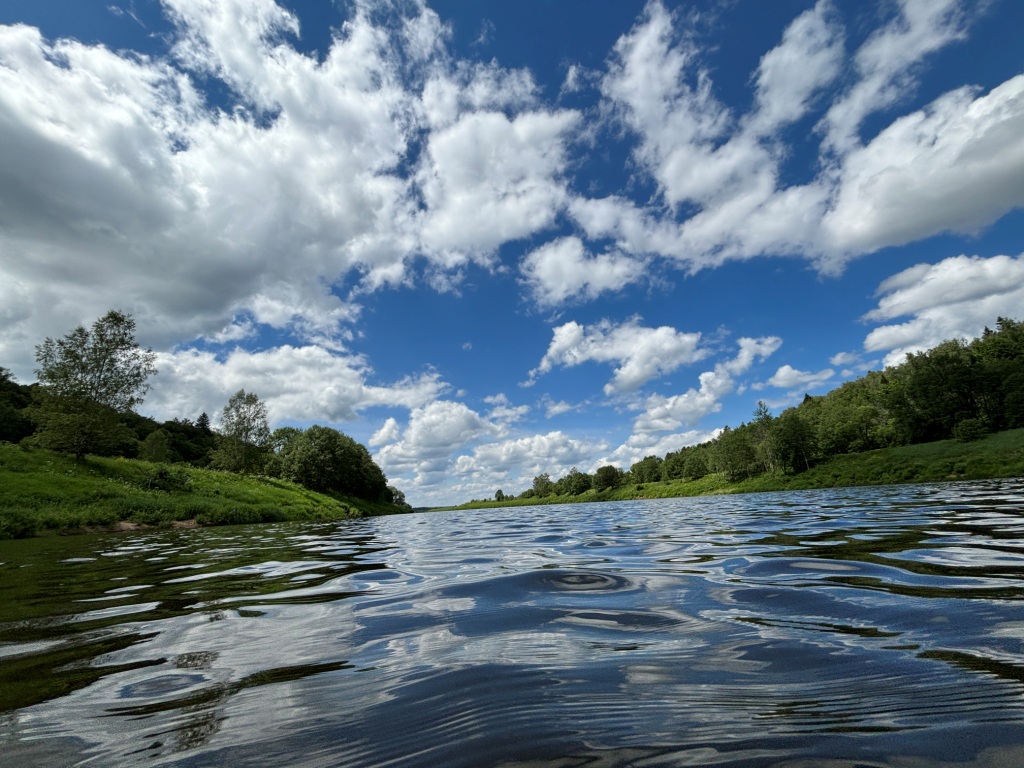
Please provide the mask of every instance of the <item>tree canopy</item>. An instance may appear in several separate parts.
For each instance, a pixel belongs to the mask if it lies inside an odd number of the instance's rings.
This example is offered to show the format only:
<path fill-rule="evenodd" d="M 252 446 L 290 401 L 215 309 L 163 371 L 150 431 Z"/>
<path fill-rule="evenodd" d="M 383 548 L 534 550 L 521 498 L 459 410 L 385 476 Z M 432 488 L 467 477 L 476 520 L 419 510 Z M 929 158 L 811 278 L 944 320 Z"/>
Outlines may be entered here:
<path fill-rule="evenodd" d="M 60 339 L 48 338 L 36 347 L 37 375 L 39 382 L 30 415 L 37 425 L 35 439 L 41 446 L 82 457 L 87 453 L 108 453 L 132 438 L 118 416 L 131 412 L 142 400 L 148 389 L 148 379 L 157 372 L 154 363 L 156 354 L 150 349 L 143 350 L 135 339 L 135 320 L 129 315 L 112 310 L 88 328 L 79 326 Z"/>

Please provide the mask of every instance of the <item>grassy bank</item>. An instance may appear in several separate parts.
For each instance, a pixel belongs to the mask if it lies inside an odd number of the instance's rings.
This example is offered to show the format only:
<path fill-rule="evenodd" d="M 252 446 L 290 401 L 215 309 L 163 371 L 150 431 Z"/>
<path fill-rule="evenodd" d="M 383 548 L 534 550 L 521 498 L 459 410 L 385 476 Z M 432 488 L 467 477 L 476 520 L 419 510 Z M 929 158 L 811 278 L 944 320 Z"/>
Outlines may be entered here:
<path fill-rule="evenodd" d="M 14 445 L 0 443 L 0 539 L 95 529 L 114 529 L 138 526 L 217 525 L 281 521 L 325 521 L 400 511 L 392 505 L 317 493 L 287 481 L 132 460 L 89 457 L 80 462 L 60 454 L 40 450 L 27 452 Z"/>
<path fill-rule="evenodd" d="M 590 490 L 577 496 L 551 496 L 539 498 L 476 502 L 460 505 L 458 509 L 573 503 L 650 498 L 662 498 L 819 488 L 1014 477 L 1024 477 L 1024 428 L 993 434 L 974 442 L 964 443 L 951 440 L 916 445 L 896 447 L 839 456 L 801 473 L 790 475 L 779 473 L 766 474 L 739 481 L 729 481 L 721 474 L 713 474 L 694 481 L 677 480 L 626 486 L 602 491 Z"/>

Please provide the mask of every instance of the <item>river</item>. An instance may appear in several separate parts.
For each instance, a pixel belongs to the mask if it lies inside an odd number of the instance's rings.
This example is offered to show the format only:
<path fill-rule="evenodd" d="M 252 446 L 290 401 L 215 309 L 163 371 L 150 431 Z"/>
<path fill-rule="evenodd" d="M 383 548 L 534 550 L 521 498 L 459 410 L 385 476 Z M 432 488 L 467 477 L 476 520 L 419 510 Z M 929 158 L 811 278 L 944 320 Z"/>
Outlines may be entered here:
<path fill-rule="evenodd" d="M 0 753 L 6 766 L 546 766 L 943 767 L 1024 765 L 1024 480 L 1011 480 L 431 513 L 323 524 L 156 531 L 0 542 Z"/>

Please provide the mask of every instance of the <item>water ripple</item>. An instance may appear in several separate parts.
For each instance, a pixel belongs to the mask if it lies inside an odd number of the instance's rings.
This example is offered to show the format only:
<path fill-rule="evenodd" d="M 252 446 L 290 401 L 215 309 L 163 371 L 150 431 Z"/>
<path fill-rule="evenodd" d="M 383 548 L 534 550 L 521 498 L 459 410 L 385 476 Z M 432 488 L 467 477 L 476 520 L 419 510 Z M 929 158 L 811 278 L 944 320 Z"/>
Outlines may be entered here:
<path fill-rule="evenodd" d="M 161 532 L 0 543 L 0 747 L 11 764 L 40 765 L 465 766 L 971 766 L 1024 764 L 1024 482 L 988 482 L 440 513 L 340 523 Z"/>

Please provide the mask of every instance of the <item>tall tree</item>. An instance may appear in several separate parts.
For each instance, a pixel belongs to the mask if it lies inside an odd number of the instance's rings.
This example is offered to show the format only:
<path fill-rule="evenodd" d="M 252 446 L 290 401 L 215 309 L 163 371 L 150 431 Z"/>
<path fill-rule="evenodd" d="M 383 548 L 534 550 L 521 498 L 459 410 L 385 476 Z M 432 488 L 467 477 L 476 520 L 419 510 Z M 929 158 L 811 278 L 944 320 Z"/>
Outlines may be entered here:
<path fill-rule="evenodd" d="M 148 390 L 148 378 L 156 373 L 154 352 L 150 349 L 142 350 L 135 338 L 136 323 L 130 315 L 113 310 L 94 322 L 90 331 L 80 325 L 61 339 L 48 338 L 36 348 L 37 374 L 39 382 L 49 395 L 81 402 L 103 405 L 120 412 L 132 411 L 141 401 Z"/>
<path fill-rule="evenodd" d="M 112 446 L 130 439 L 130 435 L 120 422 L 119 415 L 131 412 L 142 400 L 148 389 L 148 378 L 156 373 L 155 354 L 151 349 L 143 350 L 135 339 L 135 320 L 129 315 L 113 310 L 93 323 L 90 330 L 81 325 L 60 339 L 48 338 L 36 348 L 37 374 L 40 385 L 30 414 L 37 423 L 36 439 L 43 446 L 82 457 L 89 452 L 108 452 Z"/>
<path fill-rule="evenodd" d="M 223 409 L 217 447 L 213 453 L 213 464 L 215 468 L 236 472 L 251 472 L 261 469 L 265 460 L 270 441 L 270 434 L 266 407 L 256 393 L 246 393 L 245 389 L 241 389 L 229 399 L 228 403 Z"/>

